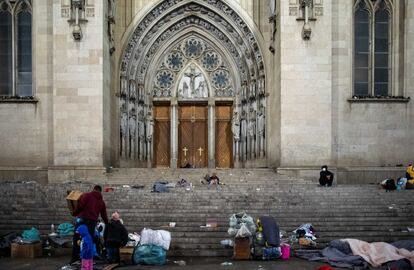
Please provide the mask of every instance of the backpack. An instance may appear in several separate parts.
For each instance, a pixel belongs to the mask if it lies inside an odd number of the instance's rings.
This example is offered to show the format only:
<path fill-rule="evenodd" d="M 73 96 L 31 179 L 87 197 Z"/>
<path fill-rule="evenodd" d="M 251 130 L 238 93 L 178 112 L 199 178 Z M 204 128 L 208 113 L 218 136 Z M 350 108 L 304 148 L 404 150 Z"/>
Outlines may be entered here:
<path fill-rule="evenodd" d="M 144 244 L 146 245 L 140 245 L 135 247 L 132 255 L 132 261 L 134 265 L 140 264 L 145 265 L 164 265 L 166 262 L 166 252 L 162 247 L 154 245 L 148 244 Z"/>

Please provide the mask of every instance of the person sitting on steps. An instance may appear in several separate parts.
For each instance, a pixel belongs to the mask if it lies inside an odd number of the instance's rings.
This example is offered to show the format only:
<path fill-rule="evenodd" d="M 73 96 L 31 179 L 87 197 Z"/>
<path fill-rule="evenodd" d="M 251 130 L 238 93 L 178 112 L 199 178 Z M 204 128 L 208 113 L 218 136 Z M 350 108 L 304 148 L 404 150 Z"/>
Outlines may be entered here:
<path fill-rule="evenodd" d="M 331 187 L 333 182 L 334 176 L 334 174 L 328 170 L 328 166 L 327 165 L 323 165 L 321 168 L 319 182 L 321 187 L 322 186 L 326 186 Z"/>

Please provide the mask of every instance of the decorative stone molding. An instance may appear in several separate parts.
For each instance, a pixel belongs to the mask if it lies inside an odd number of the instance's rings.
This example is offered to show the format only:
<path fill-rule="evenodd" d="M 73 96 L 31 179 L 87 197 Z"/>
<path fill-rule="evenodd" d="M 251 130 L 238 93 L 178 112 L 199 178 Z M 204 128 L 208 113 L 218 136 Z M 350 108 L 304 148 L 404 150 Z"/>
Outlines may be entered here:
<path fill-rule="evenodd" d="M 82 31 L 81 26 L 82 23 L 86 23 L 87 21 L 85 18 L 85 0 L 62 0 L 61 3 L 61 16 L 64 18 L 69 17 L 68 23 L 73 27 L 72 34 L 75 41 L 79 41 L 81 40 L 83 35 Z M 68 16 L 69 12 L 71 14 Z M 69 6 L 69 11 L 68 8 L 68 4 Z M 90 1 L 92 0 L 87 0 Z"/>
<path fill-rule="evenodd" d="M 145 143 L 145 137 L 133 137 L 137 134 L 146 133 L 147 127 L 139 122 L 141 110 L 145 116 L 152 111 L 153 100 L 163 101 L 168 100 L 175 104 L 178 99 L 208 99 L 209 103 L 215 99 L 233 100 L 234 110 L 240 112 L 240 136 L 235 136 L 238 140 L 234 147 L 240 155 L 240 162 L 265 157 L 265 128 L 260 125 L 260 134 L 257 130 L 259 125 L 265 124 L 266 100 L 264 60 L 255 36 L 246 23 L 234 10 L 223 1 L 217 0 L 164 0 L 157 5 L 142 18 L 131 35 L 121 57 L 120 72 L 121 81 L 120 100 L 120 154 L 123 160 L 150 160 L 150 147 L 142 148 L 140 143 Z M 140 102 L 128 90 L 137 86 L 143 97 Z M 137 129 L 135 133 L 128 130 Z M 147 140 L 147 145 L 153 143 Z"/>

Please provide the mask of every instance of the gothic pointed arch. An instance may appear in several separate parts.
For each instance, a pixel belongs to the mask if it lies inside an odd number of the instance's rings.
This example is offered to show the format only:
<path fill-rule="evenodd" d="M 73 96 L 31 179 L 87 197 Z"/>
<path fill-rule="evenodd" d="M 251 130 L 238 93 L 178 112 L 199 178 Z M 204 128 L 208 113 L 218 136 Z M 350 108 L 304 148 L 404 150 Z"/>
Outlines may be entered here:
<path fill-rule="evenodd" d="M 260 145 L 257 130 L 264 127 L 256 127 L 257 117 L 264 117 L 266 104 L 265 65 L 258 38 L 252 31 L 248 23 L 232 7 L 227 1 L 219 0 L 161 0 L 139 20 L 132 32 L 125 41 L 125 46 L 120 61 L 120 120 L 121 156 L 126 159 L 148 160 L 148 142 L 145 137 L 146 132 L 145 117 L 140 117 L 136 112 L 143 112 L 144 116 L 151 112 L 152 103 L 158 99 L 163 100 L 176 97 L 189 99 L 220 98 L 231 100 L 237 115 L 241 116 L 233 121 L 240 121 L 239 125 L 243 125 L 239 134 L 234 134 L 234 138 L 241 138 L 254 144 Z M 244 153 L 244 159 L 252 159 L 265 156 L 265 150 L 252 147 L 254 153 Z M 128 124 L 131 119 L 138 124 Z M 264 131 L 260 136 L 265 137 Z"/>

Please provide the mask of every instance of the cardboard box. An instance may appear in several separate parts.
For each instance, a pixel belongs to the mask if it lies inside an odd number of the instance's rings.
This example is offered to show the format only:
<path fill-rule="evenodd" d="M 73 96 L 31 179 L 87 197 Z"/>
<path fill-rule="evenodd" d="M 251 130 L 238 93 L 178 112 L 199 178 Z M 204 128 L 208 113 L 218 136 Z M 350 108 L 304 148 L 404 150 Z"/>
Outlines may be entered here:
<path fill-rule="evenodd" d="M 120 260 L 125 262 L 127 264 L 131 264 L 132 262 L 132 256 L 134 249 L 134 247 L 124 247 L 120 248 Z"/>
<path fill-rule="evenodd" d="M 247 238 L 235 238 L 234 244 L 233 255 L 233 259 L 236 260 L 250 260 L 251 258 L 250 240 L 249 237 L 245 237 Z"/>
<path fill-rule="evenodd" d="M 68 207 L 71 213 L 71 215 L 76 208 L 78 203 L 78 201 L 79 199 L 83 193 L 84 192 L 78 191 L 71 191 L 66 198 L 68 205 Z"/>
<path fill-rule="evenodd" d="M 41 257 L 42 255 L 42 245 L 39 241 L 38 243 L 30 244 L 24 244 L 12 243 L 11 246 L 11 257 L 14 258 L 32 258 Z"/>

